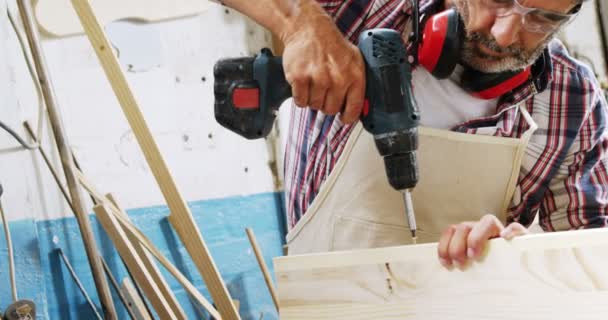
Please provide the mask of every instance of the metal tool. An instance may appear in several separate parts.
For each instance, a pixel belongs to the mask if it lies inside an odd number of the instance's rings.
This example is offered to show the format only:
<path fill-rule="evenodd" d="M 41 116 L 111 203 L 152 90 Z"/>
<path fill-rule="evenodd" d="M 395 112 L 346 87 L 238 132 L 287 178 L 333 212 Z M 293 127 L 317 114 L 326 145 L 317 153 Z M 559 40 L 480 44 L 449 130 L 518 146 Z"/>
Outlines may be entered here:
<path fill-rule="evenodd" d="M 418 147 L 418 135 L 419 113 L 412 91 L 412 73 L 405 46 L 399 32 L 389 29 L 372 29 L 361 33 L 358 46 L 366 63 L 366 99 L 361 118 L 364 128 L 373 135 L 377 149 L 384 160 L 386 172 L 390 185 L 395 189 L 403 192 L 407 218 L 412 237 L 416 238 L 416 225 L 410 191 L 418 182 L 418 166 L 415 152 Z M 269 49 L 265 48 L 255 57 L 224 59 L 217 62 L 214 69 L 215 117 L 219 124 L 248 139 L 264 138 L 271 131 L 279 107 L 288 98 L 292 96 L 291 88 L 285 78 L 281 57 L 275 57 Z"/>

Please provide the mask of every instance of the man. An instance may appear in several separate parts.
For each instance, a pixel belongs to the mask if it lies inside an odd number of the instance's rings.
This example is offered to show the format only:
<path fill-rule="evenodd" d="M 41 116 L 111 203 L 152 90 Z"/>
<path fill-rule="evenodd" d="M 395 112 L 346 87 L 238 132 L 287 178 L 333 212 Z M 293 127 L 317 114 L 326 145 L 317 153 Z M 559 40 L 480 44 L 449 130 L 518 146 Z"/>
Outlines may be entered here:
<path fill-rule="evenodd" d="M 454 6 L 462 18 L 466 33 L 459 66 L 449 80 L 434 79 L 424 68 L 417 67 L 413 76 L 414 94 L 421 112 L 421 125 L 431 129 L 421 132 L 421 180 L 414 193 L 419 229 L 424 241 L 439 241 L 438 254 L 443 266 L 462 265 L 479 255 L 488 239 L 501 236 L 507 238 L 524 234 L 538 212 L 541 226 L 545 232 L 607 226 L 608 179 L 606 150 L 608 146 L 607 105 L 596 80 L 587 68 L 568 56 L 561 44 L 554 39 L 556 33 L 573 18 L 583 2 L 578 0 L 421 0 L 420 14 L 431 15 Z M 291 253 L 385 246 L 407 243 L 401 198 L 389 187 L 369 135 L 361 134 L 357 122 L 363 106 L 365 82 L 363 59 L 354 43 L 362 31 L 373 28 L 391 28 L 408 34 L 412 9 L 409 1 L 373 0 L 336 1 L 288 0 L 228 0 L 223 3 L 242 12 L 266 27 L 283 41 L 286 78 L 293 88 L 294 103 L 302 108 L 293 108 L 286 157 L 286 204 L 291 227 L 288 242 Z M 490 74 L 527 68 L 531 68 L 530 80 L 499 97 L 480 100 L 461 88 L 462 79 L 469 69 Z"/>

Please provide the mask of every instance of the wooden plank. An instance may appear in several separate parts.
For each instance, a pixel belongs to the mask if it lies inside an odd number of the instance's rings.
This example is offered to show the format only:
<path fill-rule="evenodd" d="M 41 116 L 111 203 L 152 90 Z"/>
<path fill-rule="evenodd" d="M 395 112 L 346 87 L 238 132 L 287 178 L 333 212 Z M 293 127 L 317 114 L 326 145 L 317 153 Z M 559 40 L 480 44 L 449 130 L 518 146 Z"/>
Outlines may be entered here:
<path fill-rule="evenodd" d="M 201 274 L 213 299 L 223 319 L 228 320 L 240 319 L 239 315 L 233 304 L 228 291 L 186 203 L 179 191 L 170 172 L 146 123 L 137 102 L 106 37 L 87 0 L 72 0 L 73 5 L 104 70 L 118 100 L 161 190 L 171 212 L 169 220 Z"/>
<path fill-rule="evenodd" d="M 140 244 L 135 235 L 129 232 L 125 232 L 129 240 L 133 245 L 137 253 L 142 260 L 144 266 L 150 274 L 153 280 L 159 288 L 160 292 L 171 308 L 176 316 L 176 319 L 185 320 L 187 319 L 186 314 L 173 293 L 169 285 L 165 280 L 155 263 L 154 259 L 150 253 L 146 251 L 142 245 Z M 120 207 L 112 194 L 106 194 L 106 198 L 118 209 L 120 215 L 124 218 L 130 221 L 128 215 Z"/>
<path fill-rule="evenodd" d="M 266 264 L 262 253 L 257 242 L 254 232 L 251 228 L 246 228 L 246 232 L 251 245 L 254 251 L 255 256 L 259 266 L 264 278 L 266 284 L 272 298 L 274 304 L 277 311 L 279 311 L 279 303 L 271 276 Z"/>
<path fill-rule="evenodd" d="M 480 260 L 459 269 L 445 269 L 438 261 L 436 244 L 431 244 L 283 257 L 274 259 L 282 320 L 303 319 L 488 319 L 604 319 L 608 311 L 608 272 L 608 229 L 592 230 L 530 235 L 507 241 L 500 239 L 493 239 Z"/>
<path fill-rule="evenodd" d="M 81 184 L 85 190 L 100 203 L 104 203 L 109 208 L 121 225 L 125 232 L 130 236 L 135 237 L 142 246 L 150 253 L 169 271 L 191 296 L 193 298 L 202 306 L 206 309 L 209 314 L 216 319 L 221 319 L 220 315 L 214 307 L 177 268 L 170 263 L 150 241 L 144 234 L 140 232 L 130 220 L 126 219 L 120 214 L 116 213 L 119 211 L 111 202 L 104 198 L 101 194 L 86 178 L 80 171 L 77 171 L 77 176 Z"/>
<path fill-rule="evenodd" d="M 103 25 L 119 20 L 130 19 L 138 21 L 153 22 L 193 15 L 200 13 L 206 10 L 210 5 L 209 1 L 199 0 L 91 0 L 91 4 Z M 35 9 L 37 20 L 40 26 L 45 32 L 54 36 L 66 36 L 85 32 L 79 22 L 78 18 L 71 7 L 70 0 L 38 0 Z"/>
<path fill-rule="evenodd" d="M 125 296 L 130 308 L 134 311 L 134 314 L 137 320 L 152 320 L 145 306 L 145 303 L 141 299 L 134 286 L 128 278 L 124 278 L 121 287 L 121 293 Z"/>
<path fill-rule="evenodd" d="M 102 203 L 93 207 L 98 219 L 111 240 L 124 260 L 127 267 L 133 275 L 137 284 L 143 291 L 158 315 L 163 319 L 177 319 L 168 303 L 160 293 L 160 289 L 156 284 L 152 276 L 148 271 L 139 255 L 116 219 Z"/>

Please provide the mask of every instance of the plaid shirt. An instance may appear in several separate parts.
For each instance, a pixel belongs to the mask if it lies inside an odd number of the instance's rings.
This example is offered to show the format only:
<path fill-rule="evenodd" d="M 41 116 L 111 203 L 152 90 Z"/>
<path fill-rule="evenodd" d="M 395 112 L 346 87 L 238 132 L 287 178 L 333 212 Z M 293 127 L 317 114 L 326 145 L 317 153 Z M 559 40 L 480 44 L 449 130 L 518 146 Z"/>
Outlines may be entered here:
<path fill-rule="evenodd" d="M 453 131 L 508 137 L 520 137 L 529 126 L 512 105 L 523 103 L 539 127 L 531 138 L 523 160 L 516 189 L 508 214 L 508 222 L 516 221 L 527 226 L 531 224 L 538 211 L 540 225 L 546 231 L 552 231 L 607 226 L 608 185 L 607 156 L 608 140 L 606 124 L 608 117 L 607 104 L 597 81 L 588 68 L 569 56 L 559 41 L 553 41 L 532 68 L 534 77 L 527 83 L 499 99 L 494 116 L 474 119 L 454 127 Z M 291 113 L 290 128 L 285 157 L 286 205 L 289 223 L 292 228 L 306 211 L 318 193 L 325 179 L 338 160 L 354 126 L 341 124 L 337 117 L 324 115 L 320 112 L 293 107 Z M 409 1 L 387 0 L 318 0 L 346 37 L 354 43 L 364 29 L 384 27 L 402 31 L 409 17 Z M 437 4 L 438 0 L 422 0 L 420 7 L 422 13 Z"/>

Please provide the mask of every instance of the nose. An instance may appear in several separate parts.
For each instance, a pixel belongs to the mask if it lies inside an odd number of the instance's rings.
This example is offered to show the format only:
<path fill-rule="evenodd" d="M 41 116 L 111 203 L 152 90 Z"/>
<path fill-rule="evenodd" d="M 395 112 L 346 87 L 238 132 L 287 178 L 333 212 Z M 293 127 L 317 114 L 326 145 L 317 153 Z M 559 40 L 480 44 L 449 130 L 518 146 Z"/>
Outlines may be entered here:
<path fill-rule="evenodd" d="M 495 39 L 498 44 L 502 47 L 507 47 L 516 43 L 518 40 L 521 27 L 521 16 L 518 14 L 512 14 L 512 15 L 501 17 L 496 17 L 493 25 L 491 29 L 491 33 Z"/>

